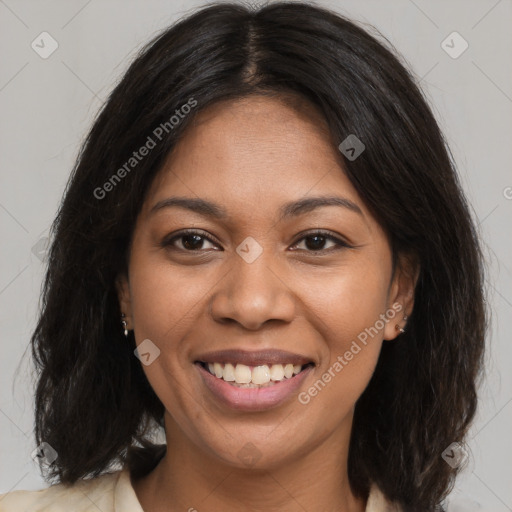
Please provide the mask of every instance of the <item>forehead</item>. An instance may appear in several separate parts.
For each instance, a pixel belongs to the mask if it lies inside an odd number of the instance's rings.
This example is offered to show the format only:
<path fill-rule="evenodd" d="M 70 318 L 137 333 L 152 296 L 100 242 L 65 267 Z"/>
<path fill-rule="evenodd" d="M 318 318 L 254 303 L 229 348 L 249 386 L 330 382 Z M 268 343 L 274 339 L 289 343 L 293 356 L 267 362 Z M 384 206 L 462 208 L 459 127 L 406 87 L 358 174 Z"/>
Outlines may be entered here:
<path fill-rule="evenodd" d="M 321 114 L 313 105 L 297 96 L 278 97 L 260 96 L 250 96 L 245 98 L 217 103 L 200 112 L 178 142 L 150 189 L 147 202 L 149 206 L 169 195 L 181 195 L 206 198 L 230 205 L 238 210 L 259 207 L 273 208 L 279 204 L 305 196 L 338 193 L 364 207 L 356 191 L 344 173 L 342 159 Z"/>

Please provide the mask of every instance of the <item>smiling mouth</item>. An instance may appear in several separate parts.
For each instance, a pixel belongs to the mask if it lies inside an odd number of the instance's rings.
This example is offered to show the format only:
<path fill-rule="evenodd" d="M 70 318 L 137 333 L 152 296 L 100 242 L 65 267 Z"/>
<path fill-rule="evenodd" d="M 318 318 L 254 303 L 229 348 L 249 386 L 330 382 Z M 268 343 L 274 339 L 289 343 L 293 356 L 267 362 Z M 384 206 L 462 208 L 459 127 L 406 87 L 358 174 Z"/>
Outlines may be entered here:
<path fill-rule="evenodd" d="M 285 364 L 277 364 L 253 366 L 249 366 L 239 363 L 208 363 L 200 361 L 195 361 L 213 376 L 228 383 L 234 387 L 245 388 L 261 388 L 273 386 L 281 382 L 289 380 L 308 368 L 315 365 L 312 363 L 308 363 L 303 365 Z"/>

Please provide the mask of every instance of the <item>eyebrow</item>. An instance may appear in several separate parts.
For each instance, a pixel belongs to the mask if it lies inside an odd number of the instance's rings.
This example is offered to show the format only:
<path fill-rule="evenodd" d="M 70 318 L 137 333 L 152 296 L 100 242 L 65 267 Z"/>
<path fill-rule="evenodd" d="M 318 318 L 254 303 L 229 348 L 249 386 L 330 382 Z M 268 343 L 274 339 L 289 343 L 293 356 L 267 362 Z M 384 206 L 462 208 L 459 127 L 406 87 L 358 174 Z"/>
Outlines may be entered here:
<path fill-rule="evenodd" d="M 346 198 L 334 196 L 319 196 L 304 198 L 296 201 L 285 203 L 280 209 L 280 220 L 301 215 L 312 211 L 320 207 L 331 206 L 336 206 L 344 208 L 363 216 L 363 214 L 359 206 L 352 201 Z M 150 209 L 150 215 L 166 208 L 177 207 L 190 210 L 204 216 L 222 220 L 229 217 L 227 211 L 219 205 L 210 201 L 198 198 L 176 197 L 169 197 L 158 202 Z"/>

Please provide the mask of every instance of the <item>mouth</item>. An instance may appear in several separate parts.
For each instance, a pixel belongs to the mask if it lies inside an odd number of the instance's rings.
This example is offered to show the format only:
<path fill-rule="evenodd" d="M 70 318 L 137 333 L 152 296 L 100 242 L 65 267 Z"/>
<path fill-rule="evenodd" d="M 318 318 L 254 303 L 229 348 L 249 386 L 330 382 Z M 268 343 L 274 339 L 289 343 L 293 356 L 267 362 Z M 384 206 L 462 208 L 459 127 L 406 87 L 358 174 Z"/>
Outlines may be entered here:
<path fill-rule="evenodd" d="M 308 368 L 315 365 L 311 362 L 303 365 L 290 363 L 280 364 L 266 364 L 255 366 L 250 366 L 240 363 L 219 363 L 221 362 L 208 363 L 201 361 L 197 361 L 196 363 L 217 378 L 235 387 L 242 388 L 261 388 L 273 386 L 281 382 L 291 379 Z"/>
<path fill-rule="evenodd" d="M 241 350 L 227 350 L 200 355 L 194 362 L 206 387 L 210 391 L 210 395 L 223 405 L 233 409 L 245 411 L 261 411 L 279 406 L 290 398 L 298 389 L 315 366 L 314 361 L 307 357 L 287 352 L 275 350 L 252 352 Z"/>

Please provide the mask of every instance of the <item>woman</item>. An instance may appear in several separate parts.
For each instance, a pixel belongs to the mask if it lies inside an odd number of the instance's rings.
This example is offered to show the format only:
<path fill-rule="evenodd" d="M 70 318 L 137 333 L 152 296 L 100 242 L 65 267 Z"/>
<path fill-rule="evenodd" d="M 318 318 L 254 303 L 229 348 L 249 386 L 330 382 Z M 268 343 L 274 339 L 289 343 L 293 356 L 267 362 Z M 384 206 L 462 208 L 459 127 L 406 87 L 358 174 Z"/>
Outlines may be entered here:
<path fill-rule="evenodd" d="M 460 449 L 476 408 L 476 380 L 481 369 L 485 326 L 480 249 L 468 208 L 438 126 L 415 82 L 389 49 L 347 19 L 323 9 L 293 1 L 254 9 L 233 4 L 210 5 L 165 31 L 145 48 L 110 96 L 83 146 L 55 223 L 41 315 L 31 343 L 39 374 L 36 398 L 36 438 L 50 488 L 38 492 L 17 491 L 1 497 L 1 510 L 65 510 L 139 511 L 298 510 L 363 512 L 440 510 L 460 468 Z M 156 444 L 151 436 L 159 425 L 165 428 L 166 444 Z"/>

